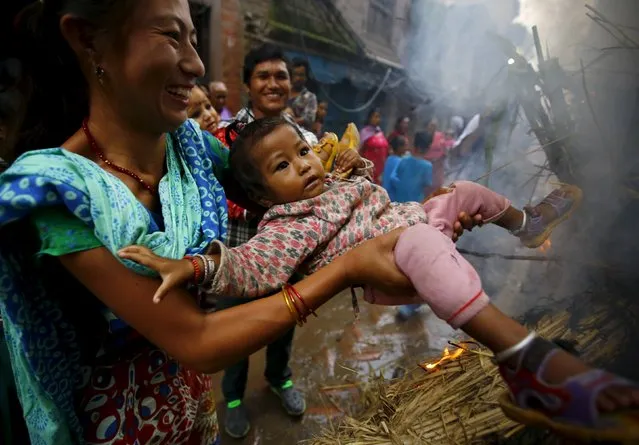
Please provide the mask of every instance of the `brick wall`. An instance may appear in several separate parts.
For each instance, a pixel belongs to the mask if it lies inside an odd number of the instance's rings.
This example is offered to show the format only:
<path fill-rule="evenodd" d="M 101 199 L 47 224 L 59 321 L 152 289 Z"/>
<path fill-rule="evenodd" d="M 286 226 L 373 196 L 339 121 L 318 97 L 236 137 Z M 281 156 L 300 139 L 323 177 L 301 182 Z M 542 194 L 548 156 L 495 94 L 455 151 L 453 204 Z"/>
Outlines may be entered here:
<path fill-rule="evenodd" d="M 221 26 L 220 41 L 217 48 L 220 54 L 216 55 L 214 63 L 221 60 L 221 73 L 222 79 L 226 84 L 229 92 L 227 105 L 235 114 L 242 106 L 242 94 L 243 90 L 242 77 L 242 70 L 244 54 L 244 19 L 243 12 L 240 0 L 220 0 L 220 5 L 218 18 L 213 18 L 212 26 Z"/>

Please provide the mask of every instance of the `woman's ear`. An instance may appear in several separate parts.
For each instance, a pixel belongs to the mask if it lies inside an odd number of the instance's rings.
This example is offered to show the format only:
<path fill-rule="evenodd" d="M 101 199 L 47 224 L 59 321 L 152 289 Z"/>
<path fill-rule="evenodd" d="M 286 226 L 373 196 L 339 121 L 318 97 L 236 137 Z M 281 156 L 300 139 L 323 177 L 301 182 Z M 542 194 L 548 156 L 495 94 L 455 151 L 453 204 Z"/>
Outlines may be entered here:
<path fill-rule="evenodd" d="M 100 62 L 96 59 L 95 36 L 95 29 L 88 21 L 71 14 L 66 14 L 61 17 L 59 25 L 60 29 L 62 35 L 76 55 L 83 64 L 97 64 Z"/>

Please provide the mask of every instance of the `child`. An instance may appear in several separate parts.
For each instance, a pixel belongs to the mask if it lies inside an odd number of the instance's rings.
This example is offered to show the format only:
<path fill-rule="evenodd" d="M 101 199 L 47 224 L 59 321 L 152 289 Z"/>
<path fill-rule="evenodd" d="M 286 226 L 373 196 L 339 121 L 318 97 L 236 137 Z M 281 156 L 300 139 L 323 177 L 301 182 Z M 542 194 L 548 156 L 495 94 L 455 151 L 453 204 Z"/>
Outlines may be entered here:
<path fill-rule="evenodd" d="M 399 163 L 406 152 L 408 143 L 406 137 L 401 135 L 397 135 L 391 140 L 390 144 L 392 151 L 388 158 L 387 158 L 382 176 L 382 185 L 387 191 L 391 201 L 397 201 L 396 193 L 391 180 Z"/>
<path fill-rule="evenodd" d="M 274 291 L 287 282 L 294 272 L 310 273 L 361 242 L 400 227 L 408 227 L 401 235 L 394 250 L 396 265 L 412 282 L 417 294 L 411 302 L 425 302 L 454 328 L 460 328 L 495 352 L 503 376 L 511 389 L 514 399 L 503 399 L 502 405 L 509 415 L 525 422 L 537 421 L 548 427 L 574 433 L 575 428 L 585 434 L 615 434 L 619 437 L 639 437 L 639 425 L 629 417 L 620 417 L 619 407 L 639 406 L 639 392 L 634 384 L 615 376 L 588 368 L 578 359 L 556 348 L 553 344 L 526 332 L 525 328 L 503 314 L 490 304 L 475 270 L 456 250 L 451 239 L 454 219 L 461 211 L 483 215 L 484 219 L 512 231 L 528 247 L 542 244 L 554 227 L 569 216 L 581 201 L 581 190 L 572 186 L 565 186 L 553 192 L 538 205 L 520 212 L 505 198 L 475 183 L 457 182 L 450 191 L 422 203 L 391 203 L 385 190 L 366 179 L 372 165 L 351 149 L 340 154 L 342 164 L 354 168 L 352 179 L 338 180 L 326 174 L 320 160 L 304 141 L 299 129 L 280 117 L 254 121 L 243 129 L 230 152 L 231 170 L 251 199 L 268 208 L 256 237 L 241 247 L 229 249 L 217 241 L 209 247 L 208 254 L 180 260 L 163 259 L 144 247 L 132 246 L 119 252 L 122 258 L 136 261 L 159 272 L 163 282 L 154 298 L 163 296 L 171 288 L 195 279 L 205 296 L 227 295 L 254 297 Z M 393 299 L 367 289 L 367 300 L 374 302 Z M 610 395 L 617 399 L 615 415 L 606 412 Z M 617 398 L 620 390 L 630 397 L 624 402 Z"/>
<path fill-rule="evenodd" d="M 197 121 L 201 129 L 213 133 L 218 127 L 220 119 L 218 114 L 212 105 L 208 97 L 200 86 L 192 89 L 192 91 L 187 110 L 188 117 Z"/>
<path fill-rule="evenodd" d="M 426 198 L 425 190 L 432 185 L 432 164 L 423 158 L 424 154 L 428 149 L 432 140 L 431 136 L 427 133 L 423 132 L 419 132 L 415 135 L 414 142 L 414 150 L 410 152 L 400 161 L 391 178 L 392 186 L 395 192 L 396 202 L 421 202 Z"/>
<path fill-rule="evenodd" d="M 312 127 L 312 132 L 317 136 L 318 140 L 321 139 L 324 133 L 324 121 L 328 111 L 328 101 L 323 100 L 318 103 L 318 106 L 315 120 Z"/>

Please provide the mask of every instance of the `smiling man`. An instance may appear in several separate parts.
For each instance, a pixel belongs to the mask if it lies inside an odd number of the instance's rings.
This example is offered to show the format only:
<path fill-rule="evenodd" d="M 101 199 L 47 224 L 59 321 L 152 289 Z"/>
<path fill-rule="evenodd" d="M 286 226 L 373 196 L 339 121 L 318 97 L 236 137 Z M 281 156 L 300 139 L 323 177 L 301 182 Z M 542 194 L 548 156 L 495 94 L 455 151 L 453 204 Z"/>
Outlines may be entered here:
<path fill-rule="evenodd" d="M 281 50 L 273 45 L 266 44 L 247 53 L 244 61 L 243 80 L 249 96 L 249 104 L 236 115 L 235 120 L 246 123 L 265 117 L 288 116 L 285 112 L 291 91 L 291 83 L 288 64 Z M 267 346 L 265 376 L 272 390 L 281 400 L 283 408 L 290 416 L 301 416 L 307 407 L 303 394 L 295 388 L 291 379 L 292 374 L 288 364 L 291 352 L 294 329 Z M 246 410 L 242 402 L 248 378 L 249 361 L 248 358 L 226 369 L 222 381 L 222 390 L 227 406 L 225 421 L 225 430 L 231 437 L 240 438 L 248 434 L 250 426 Z M 257 234 L 257 227 L 261 217 L 251 214 L 233 203 L 229 202 L 229 218 L 226 244 L 230 247 L 236 247 L 244 243 Z M 219 298 L 215 309 L 220 310 L 248 302 L 248 299 L 232 298 Z M 300 127 L 302 133 L 309 144 L 314 145 L 318 141 L 314 134 Z M 226 139 L 222 133 L 218 132 L 217 136 Z"/>

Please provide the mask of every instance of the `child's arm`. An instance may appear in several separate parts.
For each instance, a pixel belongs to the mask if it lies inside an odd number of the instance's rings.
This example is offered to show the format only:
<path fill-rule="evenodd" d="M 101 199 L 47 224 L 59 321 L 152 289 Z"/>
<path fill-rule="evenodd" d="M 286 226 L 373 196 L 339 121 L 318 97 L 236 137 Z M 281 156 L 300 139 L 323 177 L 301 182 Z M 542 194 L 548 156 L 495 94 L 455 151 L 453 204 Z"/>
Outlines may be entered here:
<path fill-rule="evenodd" d="M 392 175 L 390 179 L 390 183 L 392 187 L 396 190 L 400 188 L 401 186 L 401 182 L 400 178 L 402 177 L 405 163 L 404 164 L 403 159 L 398 162 L 398 163 L 394 170 L 393 169 Z"/>
<path fill-rule="evenodd" d="M 207 295 L 217 296 L 244 297 L 253 298 L 273 292 L 289 281 L 298 268 L 313 252 L 321 242 L 318 236 L 322 231 L 319 220 L 310 216 L 292 221 L 272 221 L 248 242 L 240 246 L 230 249 L 221 242 L 216 241 L 210 245 L 206 256 L 215 262 L 215 273 L 211 281 L 198 284 Z M 133 246 L 122 249 L 119 253 L 121 257 L 135 261 L 157 271 L 164 280 L 153 300 L 158 302 L 173 288 L 183 285 L 194 278 L 194 269 L 191 260 L 175 260 L 159 257 L 146 248 L 139 246 Z M 204 264 L 199 264 L 202 271 Z"/>

